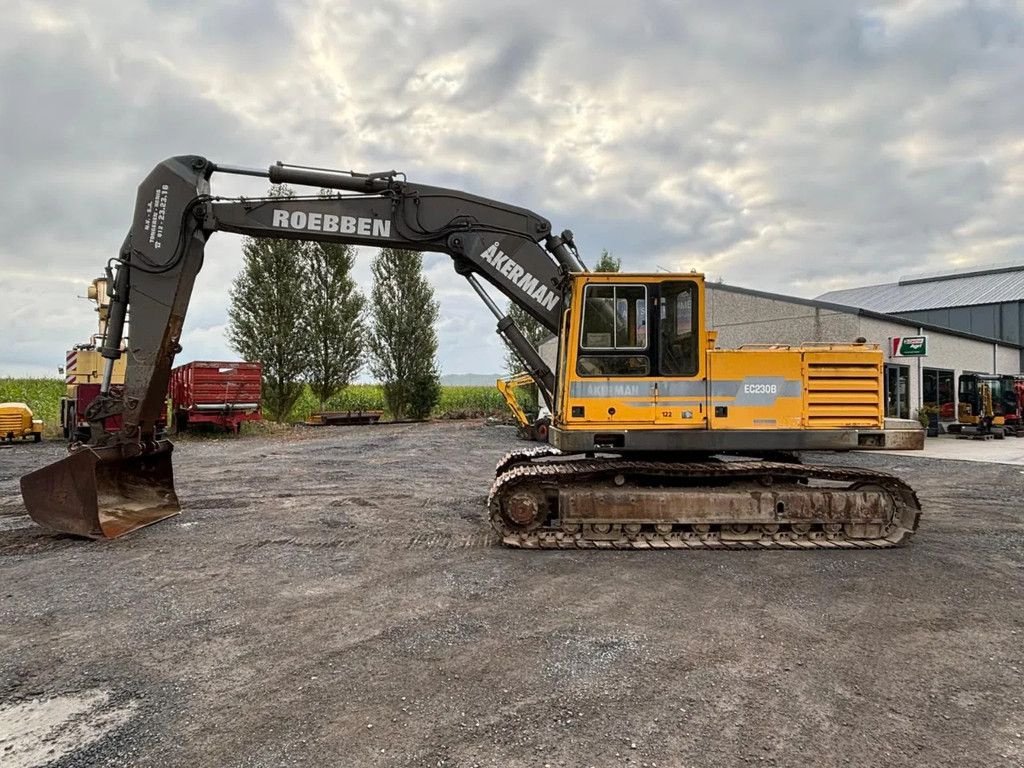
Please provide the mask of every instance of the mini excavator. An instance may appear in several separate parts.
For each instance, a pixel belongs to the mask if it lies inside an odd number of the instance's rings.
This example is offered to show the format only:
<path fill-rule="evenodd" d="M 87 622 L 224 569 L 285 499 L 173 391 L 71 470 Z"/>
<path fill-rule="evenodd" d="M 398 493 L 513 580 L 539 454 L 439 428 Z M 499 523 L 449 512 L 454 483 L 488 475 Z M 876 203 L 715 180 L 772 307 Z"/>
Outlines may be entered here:
<path fill-rule="evenodd" d="M 916 529 L 921 509 L 913 490 L 896 477 L 869 469 L 801 464 L 794 455 L 801 450 L 852 451 L 886 447 L 882 389 L 882 352 L 863 344 L 824 344 L 789 347 L 715 348 L 716 333 L 706 327 L 702 274 L 588 273 L 568 230 L 556 235 L 547 219 L 529 210 L 460 191 L 412 183 L 394 171 L 367 174 L 277 163 L 266 170 L 216 164 L 201 156 L 177 156 L 159 164 L 139 186 L 132 228 L 107 275 L 112 292 L 108 328 L 100 350 L 106 365 L 100 394 L 88 410 L 92 436 L 61 460 L 21 478 L 27 511 L 36 522 L 58 531 L 94 538 L 113 538 L 180 512 L 172 471 L 172 444 L 155 433 L 194 282 L 202 266 L 206 241 L 216 232 L 446 253 L 497 320 L 497 331 L 521 359 L 552 415 L 545 446 L 511 452 L 498 463 L 486 513 L 506 546 L 525 548 L 735 549 L 876 548 L 902 545 Z M 213 174 L 246 175 L 319 190 L 316 194 L 257 198 L 221 198 L 210 193 Z M 486 281 L 559 338 L 559 350 L 553 371 L 484 288 Z M 110 374 L 121 355 L 127 355 L 125 384 L 112 391 Z M 101 425 L 116 415 L 121 429 L 109 433 Z M 122 351 L 125 322 L 130 322 L 130 339 Z"/>

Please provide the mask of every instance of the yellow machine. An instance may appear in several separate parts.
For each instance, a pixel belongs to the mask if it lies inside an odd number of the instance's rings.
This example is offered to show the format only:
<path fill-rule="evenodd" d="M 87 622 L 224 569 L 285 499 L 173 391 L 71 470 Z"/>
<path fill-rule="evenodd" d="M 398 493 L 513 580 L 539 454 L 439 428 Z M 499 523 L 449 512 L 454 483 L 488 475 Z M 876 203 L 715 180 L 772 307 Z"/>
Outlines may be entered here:
<path fill-rule="evenodd" d="M 957 433 L 961 437 L 968 437 L 976 439 L 1003 439 L 1008 435 L 1021 437 L 1017 381 L 1011 375 L 967 373 L 959 376 L 958 424 L 949 426 L 949 431 Z"/>
<path fill-rule="evenodd" d="M 79 345 L 66 353 L 65 375 L 67 387 L 67 396 L 73 398 L 75 394 L 75 386 L 83 384 L 97 384 L 101 383 L 104 368 L 104 360 L 95 347 L 94 343 Z M 124 384 L 126 361 L 123 357 L 116 362 L 112 374 L 112 384 Z"/>
<path fill-rule="evenodd" d="M 515 375 L 497 379 L 496 386 L 516 420 L 517 424 L 517 434 L 521 439 L 543 442 L 547 442 L 548 432 L 550 425 L 550 415 L 539 415 L 534 418 L 524 409 L 516 393 L 522 388 L 535 385 L 531 375 L 527 373 L 520 373 Z"/>
<path fill-rule="evenodd" d="M 208 239 L 216 232 L 445 253 L 497 320 L 497 331 L 517 355 L 552 415 L 546 445 L 510 453 L 497 464 L 486 513 L 504 545 L 520 548 L 781 548 L 878 548 L 902 545 L 916 529 L 921 508 L 913 491 L 897 477 L 864 468 L 799 463 L 795 451 L 857 451 L 890 446 L 882 408 L 882 352 L 865 344 L 715 349 L 715 333 L 705 325 L 704 278 L 698 274 L 592 273 L 580 258 L 570 229 L 556 235 L 549 220 L 527 209 L 456 190 L 417 184 L 394 171 L 363 174 L 279 163 L 264 170 L 218 164 L 191 154 L 164 160 L 140 185 L 132 227 L 118 258 L 107 334 L 100 352 L 105 359 L 102 393 L 91 408 L 91 441 L 63 460 L 21 478 L 22 494 L 31 517 L 57 531 L 111 538 L 180 512 L 171 463 L 172 445 L 157 433 L 167 382 Z M 210 177 L 217 172 L 307 186 L 317 193 L 284 198 L 227 198 L 211 194 Z M 484 287 L 485 281 L 559 339 L 556 363 L 551 368 Z M 111 391 L 110 376 L 122 354 L 129 360 L 123 391 Z M 122 329 L 130 319 L 131 340 L 122 352 Z M 120 418 L 116 433 L 103 433 L 104 421 Z M 447 471 L 460 472 L 464 463 L 456 454 Z"/>
<path fill-rule="evenodd" d="M 95 304 L 98 324 L 97 332 L 88 342 L 76 345 L 66 352 L 64 371 L 66 387 L 66 392 L 60 403 L 60 420 L 63 436 L 69 440 L 86 440 L 89 435 L 89 424 L 84 412 L 99 392 L 106 363 L 99 351 L 97 343 L 105 336 L 109 313 L 109 300 L 106 278 L 95 278 L 88 287 L 87 298 Z M 127 361 L 124 357 L 114 361 L 111 371 L 111 384 L 116 387 L 124 385 Z"/>
<path fill-rule="evenodd" d="M 560 421 L 553 429 L 553 443 L 562 450 L 624 449 L 678 450 L 753 450 L 796 450 L 882 447 L 885 438 L 882 387 L 883 356 L 876 346 L 827 344 L 801 347 L 747 346 L 737 350 L 715 349 L 716 332 L 704 329 L 704 276 L 630 275 L 586 275 L 574 282 L 572 305 L 584 311 L 566 314 L 565 337 L 580 342 L 562 345 L 559 369 L 566 375 L 558 392 Z M 647 302 L 654 302 L 658 336 L 649 338 Z"/>
<path fill-rule="evenodd" d="M 25 403 L 15 402 L 0 403 L 0 440 L 10 441 L 31 439 L 35 442 L 41 442 L 44 425 L 42 420 L 34 419 L 32 411 Z"/>

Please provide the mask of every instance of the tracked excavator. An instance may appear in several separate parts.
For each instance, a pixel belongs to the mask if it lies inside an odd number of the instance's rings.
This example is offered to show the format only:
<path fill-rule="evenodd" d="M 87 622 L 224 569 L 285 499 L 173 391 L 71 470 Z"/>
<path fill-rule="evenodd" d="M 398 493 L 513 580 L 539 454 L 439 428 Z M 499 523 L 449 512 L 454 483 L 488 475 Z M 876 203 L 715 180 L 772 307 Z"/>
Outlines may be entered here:
<path fill-rule="evenodd" d="M 155 435 L 195 279 L 202 265 L 206 241 L 217 231 L 262 238 L 291 238 L 445 253 L 496 318 L 498 333 L 521 358 L 552 414 L 547 446 L 510 452 L 498 464 L 486 512 L 505 545 L 523 548 L 746 548 L 881 548 L 904 544 L 917 527 L 920 510 L 914 491 L 894 476 L 865 469 L 799 464 L 795 451 L 848 451 L 887 447 L 881 392 L 882 352 L 861 344 L 719 349 L 705 323 L 703 277 L 698 274 L 589 273 L 568 230 L 556 235 L 547 219 L 526 209 L 459 191 L 413 183 L 394 171 L 365 174 L 277 163 L 265 170 L 215 164 L 201 156 L 177 156 L 158 165 L 140 185 L 131 230 L 107 272 L 112 293 L 108 327 L 100 351 L 106 362 L 101 395 L 90 410 L 91 436 L 64 459 L 21 478 L 27 512 L 39 523 L 58 531 L 96 538 L 115 537 L 180 512 L 172 471 L 172 443 Z M 560 338 L 557 363 L 552 371 L 484 288 L 486 281 Z M 213 174 L 240 174 L 320 190 L 317 194 L 264 198 L 223 198 L 210 194 Z M 126 381 L 116 395 L 110 384 L 113 365 L 126 353 Z M 101 427 L 113 415 L 122 419 L 116 434 Z M 124 323 L 131 322 L 130 340 L 122 353 Z"/>

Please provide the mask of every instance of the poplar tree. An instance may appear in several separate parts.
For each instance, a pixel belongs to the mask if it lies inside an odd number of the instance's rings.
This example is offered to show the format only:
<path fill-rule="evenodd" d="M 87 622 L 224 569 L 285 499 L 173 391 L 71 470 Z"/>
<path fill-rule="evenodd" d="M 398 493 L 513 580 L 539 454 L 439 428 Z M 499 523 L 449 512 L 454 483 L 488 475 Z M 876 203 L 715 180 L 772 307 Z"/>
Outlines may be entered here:
<path fill-rule="evenodd" d="M 369 367 L 372 373 L 383 385 L 385 404 L 395 420 L 406 418 L 421 419 L 428 417 L 440 397 L 440 380 L 436 361 L 437 341 L 435 326 L 438 315 L 438 303 L 434 300 L 432 289 L 422 273 L 422 256 L 416 252 L 390 248 L 381 249 L 372 266 L 373 282 L 370 299 Z"/>
<path fill-rule="evenodd" d="M 243 244 L 243 268 L 233 283 L 230 293 L 229 321 L 227 333 L 230 345 L 246 360 L 261 362 L 263 367 L 263 406 L 270 420 L 281 421 L 287 418 L 303 389 L 302 377 L 307 367 L 309 347 L 306 329 L 305 290 L 308 274 L 304 250 L 309 247 L 298 241 L 281 239 L 245 238 Z M 292 193 L 285 185 L 271 187 L 270 197 L 291 197 Z"/>
<path fill-rule="evenodd" d="M 514 322 L 528 342 L 535 348 L 554 335 L 516 303 L 509 302 L 507 306 L 507 314 Z M 524 367 L 518 355 L 506 345 L 504 360 L 507 372 L 511 375 L 524 371 Z"/>
<path fill-rule="evenodd" d="M 365 344 L 363 318 L 365 299 L 351 276 L 355 253 L 354 247 L 346 244 L 310 242 L 303 251 L 308 275 L 305 296 L 306 319 L 305 328 L 309 344 L 306 377 L 311 390 L 323 409 L 327 401 L 350 383 L 362 367 Z"/>
<path fill-rule="evenodd" d="M 594 272 L 600 272 L 604 273 L 613 272 L 619 272 L 621 267 L 621 259 L 615 257 L 606 249 L 602 249 L 601 255 L 597 263 L 593 269 Z"/>

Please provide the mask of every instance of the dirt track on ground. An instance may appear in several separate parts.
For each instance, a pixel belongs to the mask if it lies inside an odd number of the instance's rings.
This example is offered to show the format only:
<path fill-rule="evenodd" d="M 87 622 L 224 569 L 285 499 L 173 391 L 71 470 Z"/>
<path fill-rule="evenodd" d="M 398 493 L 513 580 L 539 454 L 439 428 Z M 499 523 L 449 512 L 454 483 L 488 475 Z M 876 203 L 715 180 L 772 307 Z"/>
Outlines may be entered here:
<path fill-rule="evenodd" d="M 384 766 L 586 766 L 881 765 L 1022 766 L 1024 762 L 1024 477 L 1019 467 L 873 455 L 807 458 L 893 470 L 918 489 L 925 510 L 921 529 L 908 548 L 894 551 L 732 552 L 516 552 L 494 546 L 483 510 L 495 460 L 517 443 L 509 429 L 471 422 L 307 430 L 273 437 L 183 441 L 174 456 L 184 514 L 115 542 L 88 542 L 50 534 L 26 523 L 16 478 L 62 454 L 58 443 L 0 450 L 0 765 L 261 766 L 295 765 Z"/>

